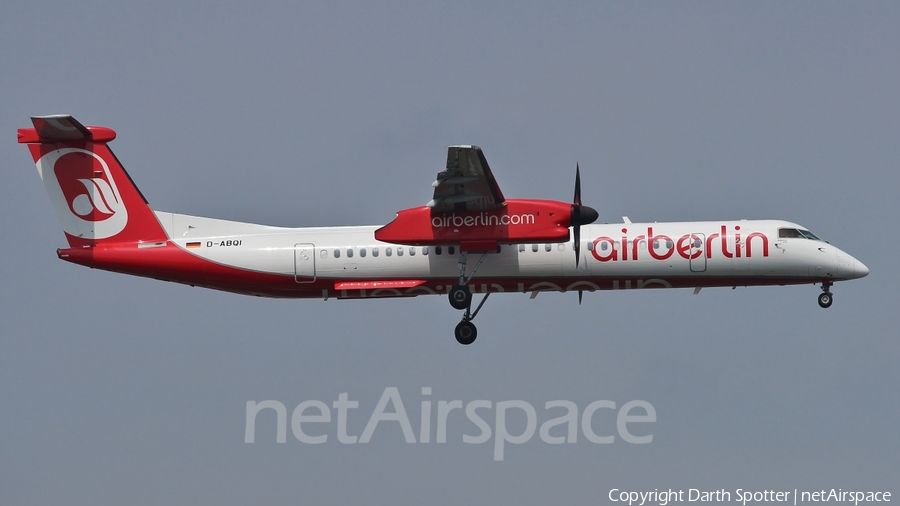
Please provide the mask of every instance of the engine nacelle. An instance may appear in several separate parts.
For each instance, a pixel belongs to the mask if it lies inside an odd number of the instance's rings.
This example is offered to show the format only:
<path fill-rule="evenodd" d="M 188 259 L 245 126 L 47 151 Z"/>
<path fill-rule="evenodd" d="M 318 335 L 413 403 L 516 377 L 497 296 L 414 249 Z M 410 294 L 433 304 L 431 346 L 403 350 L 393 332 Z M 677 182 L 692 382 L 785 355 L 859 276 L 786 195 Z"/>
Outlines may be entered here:
<path fill-rule="evenodd" d="M 507 199 L 504 206 L 496 209 L 483 211 L 434 212 L 432 208 L 424 206 L 399 211 L 395 220 L 375 231 L 375 238 L 380 241 L 397 244 L 422 246 L 429 245 L 448 245 L 459 244 L 461 251 L 493 251 L 501 244 L 563 242 L 569 241 L 569 228 L 572 217 L 572 205 L 558 201 L 538 200 Z"/>

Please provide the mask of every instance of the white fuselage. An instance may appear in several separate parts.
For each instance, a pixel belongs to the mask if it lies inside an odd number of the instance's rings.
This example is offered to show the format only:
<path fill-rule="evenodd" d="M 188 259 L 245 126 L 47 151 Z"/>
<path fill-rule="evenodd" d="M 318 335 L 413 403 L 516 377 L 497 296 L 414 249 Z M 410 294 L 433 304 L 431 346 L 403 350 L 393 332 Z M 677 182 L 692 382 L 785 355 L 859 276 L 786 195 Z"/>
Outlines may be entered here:
<path fill-rule="evenodd" d="M 869 270 L 853 257 L 824 241 L 799 237 L 779 238 L 779 229 L 803 229 L 797 224 L 776 220 L 719 222 L 629 223 L 582 226 L 582 260 L 576 268 L 572 243 L 502 245 L 499 253 L 488 253 L 471 284 L 472 291 L 596 290 L 600 289 L 817 283 L 826 280 L 845 280 L 864 276 Z M 453 245 L 423 247 L 383 243 L 374 239 L 375 226 L 303 228 L 272 227 L 168 213 L 155 212 L 173 243 L 191 254 L 214 263 L 241 270 L 292 277 L 297 285 L 316 284 L 316 296 L 359 297 L 358 290 L 347 289 L 347 282 L 392 282 L 400 280 L 422 280 L 419 286 L 388 289 L 379 295 L 411 295 L 444 292 L 458 275 L 459 246 Z M 364 296 L 366 288 L 391 285 L 359 284 Z M 470 254 L 470 260 L 481 255 Z"/>

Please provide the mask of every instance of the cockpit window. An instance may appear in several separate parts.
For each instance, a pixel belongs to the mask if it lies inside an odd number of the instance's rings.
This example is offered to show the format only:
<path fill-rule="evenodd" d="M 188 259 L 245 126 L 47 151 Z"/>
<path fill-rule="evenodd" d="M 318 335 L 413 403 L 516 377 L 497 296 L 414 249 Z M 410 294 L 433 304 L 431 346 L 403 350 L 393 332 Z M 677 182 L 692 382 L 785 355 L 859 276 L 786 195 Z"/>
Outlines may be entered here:
<path fill-rule="evenodd" d="M 778 238 L 802 238 L 819 241 L 822 240 L 807 230 L 799 229 L 786 228 L 782 228 L 778 230 Z"/>
<path fill-rule="evenodd" d="M 778 238 L 805 238 L 798 229 L 784 228 L 778 229 Z"/>
<path fill-rule="evenodd" d="M 800 233 L 807 238 L 813 240 L 822 240 L 816 236 L 809 231 L 807 230 L 802 230 L 801 228 Z"/>

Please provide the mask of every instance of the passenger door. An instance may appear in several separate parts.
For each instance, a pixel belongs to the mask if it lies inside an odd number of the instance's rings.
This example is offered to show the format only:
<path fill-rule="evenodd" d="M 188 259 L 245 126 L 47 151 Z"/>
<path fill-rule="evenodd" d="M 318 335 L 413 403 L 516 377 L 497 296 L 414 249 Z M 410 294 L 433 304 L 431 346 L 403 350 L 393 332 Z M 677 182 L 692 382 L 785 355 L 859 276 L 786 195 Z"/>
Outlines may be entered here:
<path fill-rule="evenodd" d="M 690 240 L 691 240 L 689 253 L 690 263 L 690 268 L 691 272 L 705 272 L 707 267 L 707 259 L 704 249 L 705 239 L 705 235 L 700 233 L 695 233 L 690 235 Z M 698 257 L 694 258 L 695 254 Z"/>
<path fill-rule="evenodd" d="M 315 263 L 315 246 L 311 243 L 299 243 L 294 245 L 294 261 L 295 281 L 298 283 L 309 283 L 314 282 L 316 278 Z"/>

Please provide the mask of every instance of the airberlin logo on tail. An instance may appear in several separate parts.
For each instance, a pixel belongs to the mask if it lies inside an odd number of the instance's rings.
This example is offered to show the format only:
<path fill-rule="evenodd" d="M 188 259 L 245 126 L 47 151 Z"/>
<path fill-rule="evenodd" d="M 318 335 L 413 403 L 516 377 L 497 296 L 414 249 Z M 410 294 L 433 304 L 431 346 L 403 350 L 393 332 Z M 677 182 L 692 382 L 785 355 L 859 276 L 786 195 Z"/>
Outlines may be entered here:
<path fill-rule="evenodd" d="M 61 187 L 71 210 L 77 215 L 90 221 L 101 221 L 107 219 L 116 213 L 111 208 L 115 202 L 115 196 L 109 184 L 103 178 L 85 178 L 75 180 L 83 186 L 73 186 Z"/>
<path fill-rule="evenodd" d="M 127 210 L 106 161 L 93 152 L 76 148 L 66 148 L 50 152 L 41 157 L 36 164 L 55 208 L 62 221 L 65 232 L 73 236 L 97 239 L 107 238 L 117 234 L 123 230 L 127 222 Z"/>

